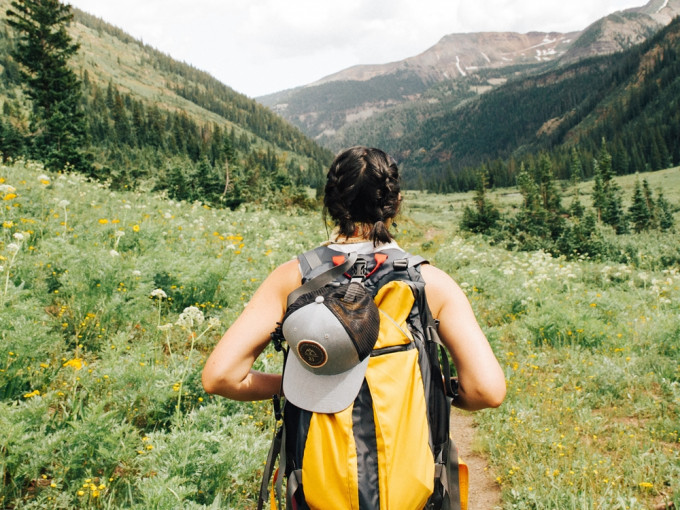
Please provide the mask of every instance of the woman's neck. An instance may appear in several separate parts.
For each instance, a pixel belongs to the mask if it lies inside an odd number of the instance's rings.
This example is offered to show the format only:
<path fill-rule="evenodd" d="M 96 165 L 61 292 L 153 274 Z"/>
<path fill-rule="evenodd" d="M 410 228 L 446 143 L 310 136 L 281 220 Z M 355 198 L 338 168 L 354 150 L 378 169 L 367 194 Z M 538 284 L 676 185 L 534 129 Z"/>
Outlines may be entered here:
<path fill-rule="evenodd" d="M 333 237 L 329 240 L 331 244 L 354 244 L 370 242 L 369 238 L 356 236 L 349 237 L 339 236 L 337 237 Z"/>
<path fill-rule="evenodd" d="M 370 242 L 370 239 L 368 239 L 368 233 L 365 229 L 361 229 L 357 228 L 351 236 L 346 236 L 340 233 L 337 227 L 331 234 L 329 242 L 331 244 L 355 244 L 359 243 Z"/>

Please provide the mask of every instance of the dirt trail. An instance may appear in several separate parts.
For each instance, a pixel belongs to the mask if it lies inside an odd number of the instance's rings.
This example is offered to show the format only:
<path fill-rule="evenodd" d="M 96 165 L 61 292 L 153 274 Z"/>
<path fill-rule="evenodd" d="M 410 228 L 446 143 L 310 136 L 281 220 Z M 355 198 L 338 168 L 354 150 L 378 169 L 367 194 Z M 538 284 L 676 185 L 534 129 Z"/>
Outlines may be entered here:
<path fill-rule="evenodd" d="M 451 433 L 456 443 L 460 456 L 467 463 L 469 474 L 469 495 L 468 510 L 492 510 L 501 508 L 500 488 L 490 470 L 485 470 L 487 463 L 483 456 L 473 451 L 473 446 L 476 428 L 472 415 L 455 409 L 451 413 Z"/>

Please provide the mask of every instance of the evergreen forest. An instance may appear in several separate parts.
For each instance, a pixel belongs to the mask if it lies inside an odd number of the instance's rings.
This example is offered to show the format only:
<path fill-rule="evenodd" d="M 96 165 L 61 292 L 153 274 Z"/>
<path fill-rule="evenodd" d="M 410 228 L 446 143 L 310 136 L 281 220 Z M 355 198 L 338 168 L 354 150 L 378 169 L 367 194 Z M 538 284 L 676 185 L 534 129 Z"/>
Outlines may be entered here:
<path fill-rule="evenodd" d="M 437 192 L 472 191 L 477 185 L 479 172 L 485 173 L 490 187 L 516 186 L 520 165 L 535 168 L 542 154 L 548 154 L 556 179 L 568 180 L 572 149 L 576 149 L 583 166 L 583 177 L 593 178 L 594 165 L 603 137 L 607 141 L 615 174 L 620 175 L 666 168 L 680 163 L 680 19 L 676 20 L 644 43 L 617 55 L 593 58 L 531 76 L 518 77 L 485 94 L 477 95 L 462 83 L 439 84 L 423 101 L 403 106 L 362 123 L 339 135 L 346 145 L 361 140 L 384 148 L 400 160 L 407 186 Z"/>
<path fill-rule="evenodd" d="M 75 169 L 116 189 L 132 188 L 166 191 L 171 198 L 234 207 L 245 202 L 309 204 L 307 187 L 318 188 L 331 157 L 329 153 L 265 107 L 222 84 L 208 74 L 136 41 L 122 31 L 95 17 L 74 9 L 74 13 L 62 21 L 75 36 L 72 53 L 81 53 L 69 62 L 76 84 L 69 95 L 82 123 L 82 155 L 52 160 L 43 153 L 44 141 L 35 136 L 40 130 L 36 123 L 37 107 L 31 105 L 31 86 L 25 87 L 25 66 L 17 58 L 17 33 L 11 25 L 11 16 L 4 17 L 0 29 L 0 101 L 3 113 L 0 123 L 0 151 L 4 160 L 26 157 L 42 160 L 52 170 Z M 103 50 L 90 42 L 87 50 L 95 52 L 95 60 L 84 54 L 88 33 L 103 41 L 113 41 L 124 50 L 135 48 L 140 71 L 150 72 L 164 80 L 164 90 L 151 97 L 139 92 L 142 85 L 125 83 L 120 73 L 105 74 L 98 62 Z M 124 55 L 117 55 L 115 64 L 124 68 Z M 3 14 L 10 5 L 2 0 Z"/>

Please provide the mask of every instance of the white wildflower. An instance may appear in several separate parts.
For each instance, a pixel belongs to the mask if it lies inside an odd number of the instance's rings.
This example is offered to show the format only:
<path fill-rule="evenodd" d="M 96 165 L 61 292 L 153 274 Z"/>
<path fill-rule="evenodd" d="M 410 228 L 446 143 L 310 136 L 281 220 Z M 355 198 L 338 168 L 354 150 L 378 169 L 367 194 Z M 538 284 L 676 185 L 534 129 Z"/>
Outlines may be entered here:
<path fill-rule="evenodd" d="M 219 318 L 214 317 L 210 317 L 207 322 L 208 322 L 208 326 L 211 328 L 217 328 L 221 326 L 221 322 Z"/>
<path fill-rule="evenodd" d="M 173 217 L 171 213 L 167 212 L 165 213 L 164 214 L 164 219 L 172 219 L 172 217 Z"/>
<path fill-rule="evenodd" d="M 14 193 L 16 190 L 13 186 L 6 184 L 0 184 L 0 192 L 5 193 Z"/>
<path fill-rule="evenodd" d="M 61 200 L 58 204 L 59 207 L 66 208 L 71 203 L 67 200 Z"/>
<path fill-rule="evenodd" d="M 137 270 L 133 270 L 132 273 L 132 275 L 136 277 L 140 277 L 142 275 L 141 271 Z"/>
<path fill-rule="evenodd" d="M 11 243 L 7 245 L 7 250 L 11 253 L 16 253 L 20 250 L 20 246 L 18 244 L 14 243 Z"/>
<path fill-rule="evenodd" d="M 37 177 L 38 181 L 42 183 L 46 183 L 49 184 L 50 180 L 50 178 L 46 175 L 44 174 L 42 174 Z"/>
<path fill-rule="evenodd" d="M 115 249 L 111 249 L 109 252 L 110 256 L 112 257 L 116 257 L 120 256 L 119 251 L 118 253 Z"/>
<path fill-rule="evenodd" d="M 198 308 L 194 306 L 189 306 L 181 313 L 176 323 L 178 325 L 183 327 L 190 328 L 190 329 L 203 323 L 204 319 L 203 312 Z"/>
<path fill-rule="evenodd" d="M 166 331 L 171 330 L 174 326 L 174 324 L 170 323 L 165 323 L 167 324 L 157 326 L 158 329 L 162 331 Z"/>
<path fill-rule="evenodd" d="M 17 241 L 22 241 L 26 238 L 25 237 L 24 233 L 17 232 L 13 234 L 14 239 L 19 240 Z"/>
<path fill-rule="evenodd" d="M 120 238 L 124 236 L 125 234 L 125 232 L 121 230 L 117 230 L 115 233 L 115 237 L 118 238 Z"/>
<path fill-rule="evenodd" d="M 156 298 L 163 299 L 167 298 L 167 295 L 162 289 L 158 288 L 151 292 L 151 297 Z"/>

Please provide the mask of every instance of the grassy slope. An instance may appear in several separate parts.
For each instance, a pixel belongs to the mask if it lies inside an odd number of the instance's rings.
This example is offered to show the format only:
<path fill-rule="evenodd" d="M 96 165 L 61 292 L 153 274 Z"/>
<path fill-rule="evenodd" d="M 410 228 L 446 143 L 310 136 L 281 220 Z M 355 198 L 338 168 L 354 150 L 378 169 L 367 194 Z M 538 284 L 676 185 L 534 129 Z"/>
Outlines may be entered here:
<path fill-rule="evenodd" d="M 267 273 L 276 265 L 325 238 L 319 214 L 255 210 L 219 211 L 145 194 L 113 193 L 72 175 L 48 175 L 35 164 L 0 166 L 0 267 L 0 506 L 30 508 L 210 508 L 251 508 L 271 431 L 269 404 L 236 403 L 203 394 L 199 374 L 206 355 Z M 478 448 L 488 453 L 508 508 L 646 508 L 668 497 L 680 504 L 678 432 L 680 428 L 680 329 L 677 322 L 680 293 L 678 268 L 659 269 L 658 254 L 680 245 L 677 232 L 624 237 L 619 242 L 631 244 L 643 255 L 637 265 L 554 259 L 542 253 L 512 253 L 488 245 L 481 237 L 462 238 L 456 229 L 460 211 L 471 195 L 434 196 L 408 192 L 399 226 L 399 241 L 411 251 L 420 252 L 454 276 L 468 295 L 480 321 L 506 371 L 510 394 L 501 408 L 474 414 L 479 424 Z M 646 174 L 654 191 L 660 184 L 673 204 L 680 201 L 679 170 Z M 208 329 L 207 322 L 191 327 L 176 325 L 182 311 L 191 304 L 223 325 Z M 257 362 L 260 369 L 279 370 L 280 356 L 269 349 Z M 494 197 L 506 211 L 517 198 L 505 189 Z M 171 298 L 160 301 L 150 296 L 159 287 Z M 628 177 L 622 181 L 628 198 L 631 187 Z"/>
<path fill-rule="evenodd" d="M 71 34 L 81 46 L 75 61 L 76 65 L 82 69 L 87 69 L 90 75 L 90 80 L 105 89 L 111 80 L 123 92 L 129 93 L 144 101 L 153 103 L 162 108 L 173 111 L 185 111 L 191 117 L 203 122 L 215 122 L 221 125 L 225 124 L 225 119 L 179 96 L 167 88 L 167 84 L 178 83 L 179 77 L 157 69 L 149 63 L 146 50 L 141 44 L 134 42 L 127 43 L 103 31 L 99 32 L 79 23 L 74 23 L 71 27 Z M 233 125 L 227 121 L 229 128 Z"/>
<path fill-rule="evenodd" d="M 101 20 L 74 8 L 75 18 L 68 30 L 75 42 L 80 43 L 80 49 L 72 63 L 81 78 L 86 69 L 90 80 L 105 90 L 110 82 L 123 93 L 128 93 L 135 98 L 165 110 L 185 113 L 199 124 L 215 123 L 228 130 L 233 127 L 237 138 L 244 132 L 255 140 L 255 146 L 264 149 L 270 148 L 279 154 L 287 150 L 276 146 L 274 142 L 254 134 L 242 125 L 237 124 L 173 91 L 171 87 L 196 86 L 203 91 L 208 84 L 215 89 L 232 91 L 228 86 L 220 84 L 217 80 L 191 66 L 172 61 L 170 57 L 132 38 L 120 30 L 110 26 L 110 30 L 90 28 L 99 24 L 106 25 Z M 283 140 L 298 140 L 304 137 L 296 128 L 273 122 L 273 115 L 257 103 L 240 94 L 233 92 L 239 103 L 230 105 L 232 109 L 249 118 L 257 112 L 264 117 L 270 116 L 269 123 L 278 129 L 290 131 L 282 135 Z M 4 25 L 5 12 L 10 6 L 10 0 L 0 0 L 0 19 Z M 181 74 L 200 76 L 201 83 L 191 81 Z M 303 159 L 309 159 L 309 155 L 302 154 L 304 147 L 299 154 Z"/>

